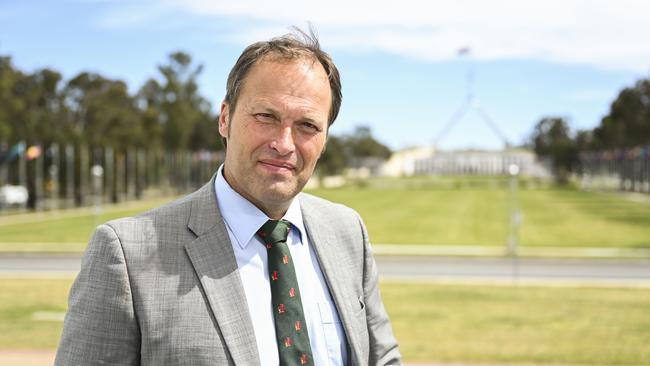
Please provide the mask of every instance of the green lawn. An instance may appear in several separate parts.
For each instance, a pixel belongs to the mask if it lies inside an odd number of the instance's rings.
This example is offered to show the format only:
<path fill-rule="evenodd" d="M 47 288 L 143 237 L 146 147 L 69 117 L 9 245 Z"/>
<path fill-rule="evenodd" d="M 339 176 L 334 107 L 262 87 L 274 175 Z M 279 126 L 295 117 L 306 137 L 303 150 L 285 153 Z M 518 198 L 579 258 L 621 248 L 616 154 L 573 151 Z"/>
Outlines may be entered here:
<path fill-rule="evenodd" d="M 430 360 L 448 362 L 572 364 L 597 365 L 650 365 L 650 289 L 596 288 L 503 287 L 482 285 L 435 285 L 396 283 L 385 283 L 382 287 L 384 300 L 406 360 Z"/>
<path fill-rule="evenodd" d="M 529 246 L 542 246 L 552 244 L 556 246 L 573 246 L 650 248 L 650 204 L 623 200 L 618 195 L 571 190 L 533 190 L 521 192 L 521 205 L 525 216 L 521 234 L 522 244 Z"/>
<path fill-rule="evenodd" d="M 508 233 L 508 182 L 502 178 L 471 177 L 435 179 L 428 178 L 375 180 L 358 187 L 313 190 L 311 193 L 351 206 L 359 212 L 367 225 L 373 243 L 398 244 L 465 245 L 503 247 Z M 518 191 L 518 201 L 523 214 L 523 222 L 520 233 L 520 246 L 525 247 L 571 247 L 650 248 L 650 202 L 637 202 L 626 199 L 621 195 L 598 193 L 544 186 L 534 182 L 523 180 Z M 0 251 L 82 251 L 95 225 L 112 218 L 131 214 L 155 206 L 146 202 L 137 207 L 121 208 L 115 207 L 97 220 L 93 215 L 64 217 L 55 216 L 30 222 L 2 224 L 3 220 L 11 220 L 10 216 L 0 217 Z"/>
<path fill-rule="evenodd" d="M 468 186 L 452 188 L 376 188 L 372 187 L 319 190 L 311 192 L 331 200 L 344 203 L 356 209 L 364 219 L 373 243 L 463 245 L 481 245 L 504 246 L 508 231 L 508 191 L 501 186 L 485 187 Z M 589 192 L 570 189 L 547 188 L 519 189 L 518 200 L 523 216 L 520 238 L 521 246 L 650 248 L 650 204 L 625 200 L 620 195 Z"/>
<path fill-rule="evenodd" d="M 312 193 L 325 198 L 348 205 L 359 212 L 367 226 L 371 240 L 376 243 L 404 244 L 478 245 L 503 245 L 507 234 L 506 218 L 507 216 L 505 191 L 494 189 L 433 190 L 429 189 L 386 189 L 370 188 L 356 189 L 317 190 Z"/>
<path fill-rule="evenodd" d="M 393 283 L 382 283 L 382 293 L 405 359 L 409 361 L 475 362 L 486 363 L 527 363 L 605 365 L 650 365 L 650 290 L 617 288 L 564 288 L 469 285 L 453 285 Z M 1 279 L 0 284 L 0 349 L 51 349 L 56 347 L 63 323 L 55 318 L 66 309 L 66 296 L 72 279 Z"/>
<path fill-rule="evenodd" d="M 124 204 L 113 205 L 105 207 L 100 215 L 96 216 L 93 209 L 80 209 L 55 213 L 50 212 L 27 214 L 12 216 L 0 216 L 0 252 L 79 252 L 84 250 L 95 226 L 112 219 L 134 215 L 165 203 L 171 199 L 156 199 L 148 201 L 132 202 Z"/>
<path fill-rule="evenodd" d="M 64 313 L 67 308 L 67 295 L 72 282 L 72 279 L 13 279 L 1 278 L 0 283 L 0 349 L 48 349 L 55 348 L 58 344 L 63 324 L 61 320 L 36 320 L 40 317 L 42 318 L 57 317 Z"/>
<path fill-rule="evenodd" d="M 32 250 L 47 251 L 50 249 L 60 248 L 64 251 L 81 251 L 85 246 L 85 242 L 89 239 L 93 229 L 96 225 L 115 218 L 136 214 L 139 211 L 125 210 L 102 215 L 96 218 L 94 215 L 88 215 L 68 217 L 61 218 L 53 217 L 47 220 L 9 225 L 0 227 L 0 242 L 5 244 L 0 244 L 6 252 L 10 248 L 17 250 L 24 250 L 28 249 Z M 48 245 L 51 243 L 56 243 L 56 246 Z M 79 244 L 84 244 L 81 248 Z"/>

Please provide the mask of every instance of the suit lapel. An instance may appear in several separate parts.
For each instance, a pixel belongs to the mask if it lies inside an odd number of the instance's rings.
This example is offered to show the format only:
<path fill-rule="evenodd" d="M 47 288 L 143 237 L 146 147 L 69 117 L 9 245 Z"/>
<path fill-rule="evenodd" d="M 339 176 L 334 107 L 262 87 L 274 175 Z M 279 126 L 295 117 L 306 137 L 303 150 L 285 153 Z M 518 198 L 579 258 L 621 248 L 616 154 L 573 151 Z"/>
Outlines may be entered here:
<path fill-rule="evenodd" d="M 185 249 L 207 297 L 209 304 L 230 354 L 236 365 L 259 365 L 259 356 L 256 344 L 255 335 L 236 261 L 227 231 L 217 205 L 213 178 L 208 184 L 195 193 L 192 198 L 192 206 L 188 226 L 198 237 L 186 245 Z"/>
<path fill-rule="evenodd" d="M 318 218 L 316 214 L 319 210 L 309 207 L 305 200 L 301 200 L 302 212 L 305 228 L 309 237 L 310 243 L 314 248 L 317 255 L 320 266 L 335 304 L 344 328 L 351 352 L 351 361 L 358 360 L 360 354 L 360 341 L 358 337 L 359 332 L 356 327 L 356 323 L 353 317 L 359 307 L 359 303 L 356 295 L 351 287 L 347 286 L 346 281 L 356 277 L 354 274 L 350 273 L 348 268 L 338 265 L 339 260 L 335 244 L 337 239 L 336 234 L 332 228 L 322 223 L 322 220 Z M 350 362 L 350 364 L 356 364 L 356 362 Z"/>

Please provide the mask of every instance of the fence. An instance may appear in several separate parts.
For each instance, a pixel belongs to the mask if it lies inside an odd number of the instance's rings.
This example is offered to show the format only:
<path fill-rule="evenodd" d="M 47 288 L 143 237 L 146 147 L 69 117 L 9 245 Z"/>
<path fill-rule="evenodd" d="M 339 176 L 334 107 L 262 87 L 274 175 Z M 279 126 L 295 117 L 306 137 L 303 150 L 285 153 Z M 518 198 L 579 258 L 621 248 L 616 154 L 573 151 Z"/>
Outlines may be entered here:
<path fill-rule="evenodd" d="M 587 152 L 580 153 L 580 163 L 579 178 L 581 183 L 584 188 L 596 189 L 614 189 L 635 192 L 650 193 L 650 146 L 621 149 Z"/>
<path fill-rule="evenodd" d="M 28 148 L 19 148 L 13 153 L 6 153 L 0 161 L 0 187 L 8 185 L 26 187 L 29 193 L 29 199 L 21 206 L 36 210 L 45 210 L 83 206 L 101 202 L 118 202 L 139 199 L 147 195 L 171 195 L 190 191 L 197 188 L 209 180 L 223 160 L 224 156 L 222 152 L 201 151 L 196 152 L 186 151 L 167 152 L 159 151 L 149 151 L 141 149 L 115 150 L 111 148 L 89 148 L 85 146 L 61 146 L 53 144 L 42 150 L 37 144 Z M 0 202 L 0 209 L 16 209 Z"/>

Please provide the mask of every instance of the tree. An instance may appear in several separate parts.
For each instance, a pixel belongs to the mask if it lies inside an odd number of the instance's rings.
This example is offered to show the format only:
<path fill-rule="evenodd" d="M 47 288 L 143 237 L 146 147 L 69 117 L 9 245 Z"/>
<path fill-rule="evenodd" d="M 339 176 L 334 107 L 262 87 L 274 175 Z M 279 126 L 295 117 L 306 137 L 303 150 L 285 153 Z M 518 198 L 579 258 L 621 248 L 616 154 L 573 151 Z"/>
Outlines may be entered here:
<path fill-rule="evenodd" d="M 191 149 L 196 151 L 201 150 L 206 150 L 215 151 L 224 149 L 218 127 L 218 117 L 212 118 L 210 114 L 205 113 L 200 115 L 194 127 L 190 138 L 189 145 Z"/>
<path fill-rule="evenodd" d="M 136 96 L 136 104 L 141 113 L 143 133 L 146 138 L 142 145 L 151 150 L 160 150 L 162 147 L 162 132 L 163 128 L 161 120 L 162 108 L 162 103 L 164 98 L 160 84 L 154 79 L 149 79 L 140 89 Z"/>
<path fill-rule="evenodd" d="M 20 103 L 14 94 L 15 86 L 17 79 L 22 77 L 22 73 L 14 68 L 10 57 L 0 56 L 0 142 L 9 141 L 15 142 L 20 139 L 14 133 L 11 122 L 15 117 L 17 112 L 20 108 Z"/>
<path fill-rule="evenodd" d="M 328 136 L 328 141 L 325 150 L 318 163 L 318 171 L 321 176 L 333 175 L 340 174 L 348 166 L 358 167 L 367 163 L 368 159 L 373 160 L 373 158 L 381 160 L 388 158 L 391 153 L 390 149 L 375 139 L 372 135 L 370 127 L 365 126 L 361 126 L 356 128 L 352 135 L 344 135 L 339 137 L 332 135 Z"/>
<path fill-rule="evenodd" d="M 564 184 L 568 182 L 568 174 L 575 168 L 578 161 L 578 151 L 570 134 L 570 129 L 567 122 L 562 117 L 547 117 L 539 121 L 535 127 L 531 137 L 531 145 L 538 156 L 547 158 L 551 161 L 553 173 L 556 179 L 559 183 Z"/>
<path fill-rule="evenodd" d="M 142 134 L 141 117 L 135 106 L 135 99 L 129 95 L 126 84 L 122 81 L 107 79 L 98 74 L 83 72 L 68 82 L 65 90 L 67 103 L 73 114 L 71 125 L 75 141 L 88 143 L 91 147 L 105 147 L 109 146 L 121 151 L 134 146 L 141 146 L 146 138 Z"/>
<path fill-rule="evenodd" d="M 55 140 L 61 131 L 60 127 L 64 114 L 64 108 L 60 92 L 59 84 L 62 78 L 60 73 L 49 69 L 38 70 L 32 74 L 25 74 L 13 68 L 8 57 L 0 58 L 0 140 L 7 140 L 13 143 L 24 141 L 29 144 L 38 143 Z"/>
<path fill-rule="evenodd" d="M 386 146 L 377 141 L 372 135 L 370 127 L 366 126 L 360 126 L 355 129 L 353 134 L 345 139 L 346 141 L 347 150 L 351 158 L 361 159 L 365 158 L 374 157 L 386 159 L 391 156 L 391 150 Z"/>
<path fill-rule="evenodd" d="M 594 136 L 596 147 L 601 148 L 610 148 L 629 147 L 650 144 L 650 80 L 644 79 L 638 81 L 634 87 L 622 89 L 617 98 L 611 105 L 609 114 L 602 119 L 601 124 L 594 131 Z"/>
<path fill-rule="evenodd" d="M 183 52 L 176 52 L 169 55 L 168 63 L 157 68 L 162 75 L 164 82 L 160 84 L 159 95 L 153 97 L 159 105 L 159 121 L 162 127 L 162 135 L 165 148 L 175 150 L 191 148 L 192 136 L 196 125 L 208 121 L 215 121 L 216 117 L 211 112 L 211 104 L 198 94 L 198 88 L 197 79 L 203 69 L 202 65 L 193 66 L 190 55 Z M 214 140 L 218 140 L 218 135 L 214 135 Z M 220 145 L 212 145 L 217 147 Z"/>
<path fill-rule="evenodd" d="M 26 179 L 27 188 L 29 192 L 28 207 L 35 208 L 39 199 L 38 178 L 43 174 L 42 167 L 34 158 L 47 146 L 60 138 L 61 124 L 61 119 L 64 115 L 63 106 L 59 85 L 62 78 L 60 73 L 47 69 L 39 70 L 31 74 L 13 71 L 9 59 L 2 59 L 2 76 L 7 76 L 9 80 L 3 80 L 1 89 L 3 110 L 1 118 L 3 134 L 10 132 L 10 143 L 14 144 L 20 141 L 28 146 L 39 145 L 28 150 L 36 153 L 26 163 L 26 175 L 20 177 Z"/>
<path fill-rule="evenodd" d="M 335 136 L 329 136 L 325 150 L 320 158 L 317 166 L 318 172 L 321 177 L 341 174 L 347 165 L 347 159 L 344 150 L 344 143 L 343 139 Z"/>

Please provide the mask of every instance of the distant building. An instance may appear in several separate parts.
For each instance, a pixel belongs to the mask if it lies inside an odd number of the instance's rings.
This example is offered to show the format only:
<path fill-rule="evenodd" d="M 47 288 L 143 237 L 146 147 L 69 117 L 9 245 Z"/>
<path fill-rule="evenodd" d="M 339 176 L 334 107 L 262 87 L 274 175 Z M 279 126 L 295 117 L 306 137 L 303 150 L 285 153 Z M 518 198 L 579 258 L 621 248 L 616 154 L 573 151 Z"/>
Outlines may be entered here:
<path fill-rule="evenodd" d="M 548 176 L 547 170 L 538 162 L 534 153 L 524 149 L 509 149 L 500 151 L 490 150 L 472 150 L 450 151 L 439 152 L 434 155 L 427 158 L 418 159 L 415 163 L 414 173 L 417 175 L 498 175 L 507 174 L 509 166 L 513 164 L 518 165 L 520 174 L 530 176 Z"/>
<path fill-rule="evenodd" d="M 515 163 L 519 168 L 519 173 L 523 175 L 541 177 L 549 177 L 548 170 L 536 158 L 535 154 L 531 151 L 524 149 L 437 151 L 433 148 L 413 148 L 395 152 L 382 168 L 383 174 L 389 176 L 436 175 L 498 175 L 507 174 L 509 166 Z"/>
<path fill-rule="evenodd" d="M 386 159 L 378 157 L 365 157 L 363 158 L 355 158 L 350 162 L 350 166 L 346 169 L 344 174 L 347 178 L 356 179 L 366 179 L 373 176 L 378 176 L 382 174 L 381 171 L 382 167 L 386 160 Z"/>
<path fill-rule="evenodd" d="M 409 176 L 415 175 L 416 162 L 423 159 L 429 158 L 434 155 L 435 151 L 434 147 L 414 147 L 393 152 L 391 156 L 382 166 L 380 170 L 382 175 L 394 177 Z"/>

